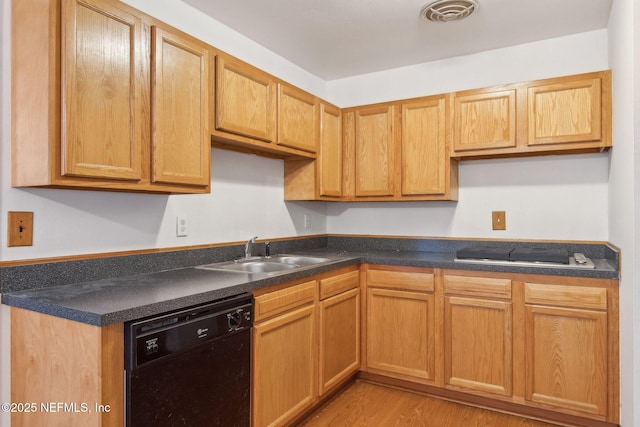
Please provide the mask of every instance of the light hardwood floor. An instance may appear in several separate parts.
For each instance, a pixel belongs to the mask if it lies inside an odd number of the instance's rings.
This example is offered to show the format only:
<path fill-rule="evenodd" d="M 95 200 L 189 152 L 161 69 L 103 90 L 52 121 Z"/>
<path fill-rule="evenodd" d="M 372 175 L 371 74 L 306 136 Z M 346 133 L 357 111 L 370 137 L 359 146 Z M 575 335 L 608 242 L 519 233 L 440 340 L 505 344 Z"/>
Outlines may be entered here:
<path fill-rule="evenodd" d="M 391 427 L 395 426 L 448 427 L 549 427 L 555 425 L 510 415 L 463 405 L 418 394 L 372 384 L 361 381 L 357 381 L 318 410 L 301 422 L 300 427 L 348 427 Z"/>

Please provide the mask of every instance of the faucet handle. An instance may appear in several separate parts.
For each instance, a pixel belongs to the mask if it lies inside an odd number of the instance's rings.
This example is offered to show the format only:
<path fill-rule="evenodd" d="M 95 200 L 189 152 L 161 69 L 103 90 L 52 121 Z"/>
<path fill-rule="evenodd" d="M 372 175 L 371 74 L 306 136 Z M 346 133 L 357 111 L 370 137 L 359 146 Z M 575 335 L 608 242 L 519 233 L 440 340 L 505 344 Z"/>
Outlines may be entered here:
<path fill-rule="evenodd" d="M 270 257 L 270 242 L 268 241 L 266 242 L 265 243 L 265 257 Z"/>

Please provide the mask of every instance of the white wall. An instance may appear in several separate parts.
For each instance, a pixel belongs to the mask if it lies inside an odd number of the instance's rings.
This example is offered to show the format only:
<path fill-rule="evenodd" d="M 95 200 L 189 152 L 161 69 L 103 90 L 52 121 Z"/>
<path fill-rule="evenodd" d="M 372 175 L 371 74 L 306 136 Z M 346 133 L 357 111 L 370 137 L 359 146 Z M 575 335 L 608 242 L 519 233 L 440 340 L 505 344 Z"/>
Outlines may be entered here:
<path fill-rule="evenodd" d="M 638 271 L 640 271 L 640 261 L 637 256 L 637 250 L 640 239 L 638 235 L 640 216 L 640 151 L 638 147 L 640 140 L 640 89 L 639 60 L 640 36 L 638 24 L 640 20 L 640 9 L 633 0 L 615 0 L 613 6 L 609 23 L 609 43 L 610 61 L 613 72 L 613 139 L 615 147 L 611 157 L 611 172 L 609 182 L 609 209 L 611 216 L 609 227 L 609 240 L 620 247 L 622 251 L 622 266 L 620 288 L 620 342 L 621 382 L 621 420 L 623 426 L 640 426 L 640 407 L 637 403 L 640 399 L 640 288 L 638 284 Z"/>
<path fill-rule="evenodd" d="M 554 156 L 516 159 L 461 161 L 459 171 L 459 201 L 432 203 L 358 204 L 336 203 L 327 206 L 327 229 L 331 233 L 542 239 L 591 240 L 608 240 L 608 205 L 609 153 L 586 155 Z M 472 88 L 608 69 L 606 29 L 555 39 L 512 47 L 329 82 L 329 93 L 338 105 L 349 106 L 441 93 Z M 506 210 L 507 231 L 491 231 L 491 214 L 492 210 Z"/>

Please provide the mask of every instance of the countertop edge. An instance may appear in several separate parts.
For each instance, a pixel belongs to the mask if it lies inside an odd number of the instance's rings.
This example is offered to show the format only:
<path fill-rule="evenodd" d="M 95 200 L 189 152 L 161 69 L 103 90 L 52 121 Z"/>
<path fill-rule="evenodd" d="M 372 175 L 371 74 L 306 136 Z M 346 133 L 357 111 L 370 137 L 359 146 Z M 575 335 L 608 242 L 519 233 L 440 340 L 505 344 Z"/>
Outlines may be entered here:
<path fill-rule="evenodd" d="M 126 322 L 205 303 L 222 298 L 316 275 L 351 265 L 360 264 L 389 265 L 428 268 L 522 274 L 564 276 L 619 280 L 619 271 L 605 260 L 600 260 L 606 268 L 590 270 L 570 270 L 555 268 L 533 267 L 520 267 L 464 264 L 453 261 L 453 253 L 449 258 L 440 260 L 424 259 L 425 253 L 416 252 L 378 253 L 348 253 L 341 251 L 337 252 L 325 249 L 308 251 L 304 253 L 332 253 L 341 258 L 325 264 L 306 267 L 302 269 L 268 276 L 264 275 L 255 280 L 250 280 L 231 286 L 172 299 L 106 313 L 94 312 L 38 300 L 37 290 L 12 292 L 2 294 L 2 304 L 33 311 L 99 327 Z M 433 254 L 447 258 L 447 253 Z M 72 287 L 75 285 L 62 285 L 66 287 Z"/>

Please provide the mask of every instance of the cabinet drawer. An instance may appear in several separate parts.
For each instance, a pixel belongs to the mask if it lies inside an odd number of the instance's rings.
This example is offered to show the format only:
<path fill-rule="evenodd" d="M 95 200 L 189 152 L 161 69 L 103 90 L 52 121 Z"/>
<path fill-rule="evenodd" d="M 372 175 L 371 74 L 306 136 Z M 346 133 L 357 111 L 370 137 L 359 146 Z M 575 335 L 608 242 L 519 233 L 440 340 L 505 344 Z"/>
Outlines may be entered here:
<path fill-rule="evenodd" d="M 430 273 L 393 271 L 379 270 L 367 270 L 367 287 L 377 287 L 432 292 L 434 291 L 434 274 Z"/>
<path fill-rule="evenodd" d="M 290 310 L 303 305 L 314 302 L 317 282 L 314 280 L 277 291 L 272 292 L 255 298 L 255 321 L 258 322 L 265 319 Z"/>
<path fill-rule="evenodd" d="M 444 285 L 445 293 L 448 294 L 494 298 L 511 299 L 511 280 L 507 279 L 503 279 L 475 277 L 444 275 Z"/>
<path fill-rule="evenodd" d="M 359 286 L 359 272 L 358 270 L 321 280 L 320 281 L 320 299 L 322 300 Z"/>
<path fill-rule="evenodd" d="M 577 286 L 556 285 L 529 283 L 525 283 L 525 304 L 532 304 L 569 307 L 590 309 L 607 310 L 607 290 L 604 288 Z"/>

